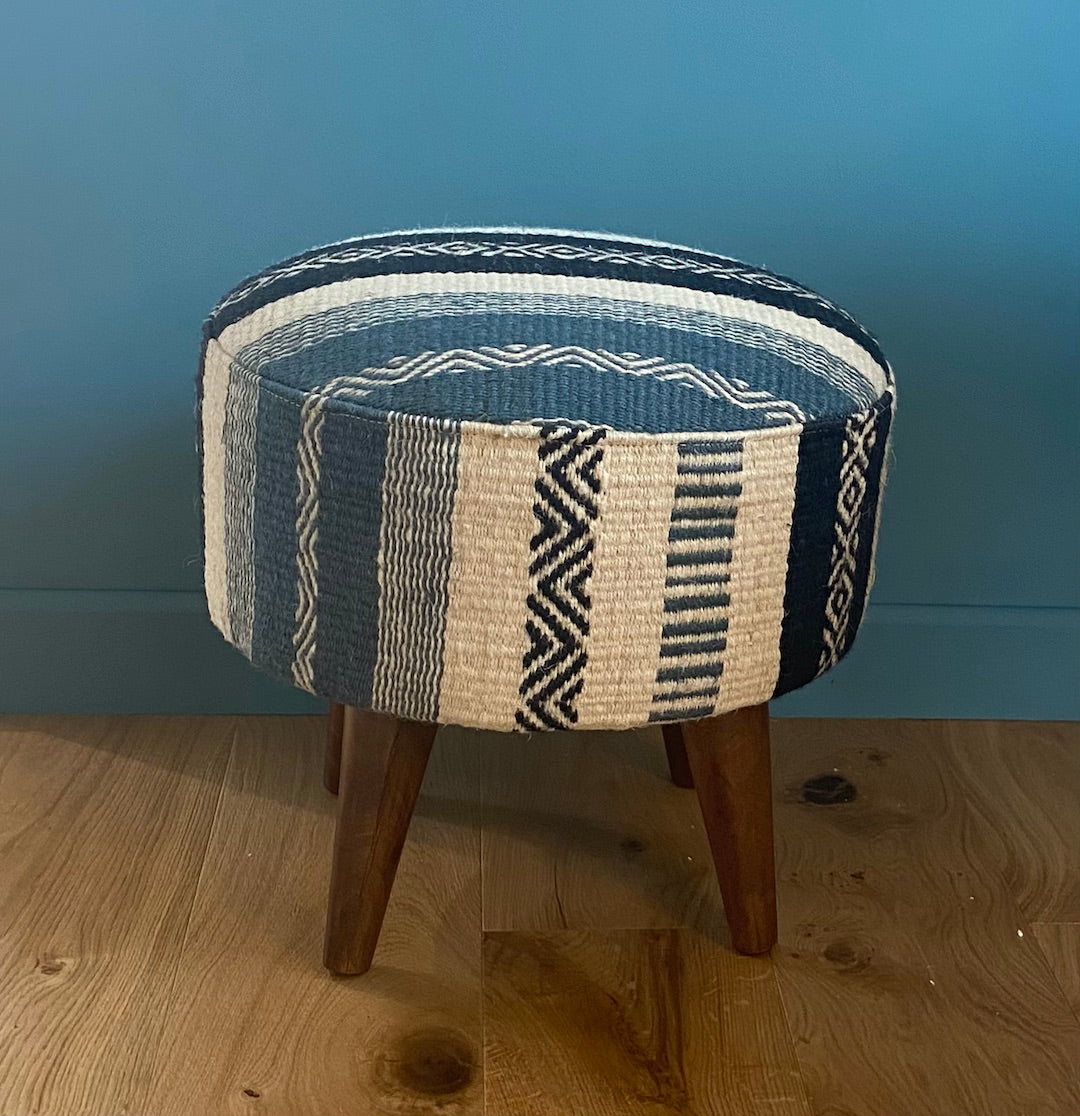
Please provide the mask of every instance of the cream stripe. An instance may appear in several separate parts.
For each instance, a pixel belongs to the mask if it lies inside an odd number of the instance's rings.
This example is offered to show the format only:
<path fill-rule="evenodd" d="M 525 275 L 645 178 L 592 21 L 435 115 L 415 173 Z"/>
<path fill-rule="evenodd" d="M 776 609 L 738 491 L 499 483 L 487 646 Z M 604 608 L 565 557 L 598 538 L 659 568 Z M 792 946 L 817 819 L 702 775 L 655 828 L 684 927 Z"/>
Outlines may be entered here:
<path fill-rule="evenodd" d="M 779 655 L 800 431 L 788 429 L 784 438 L 773 438 L 763 443 L 750 437 L 745 440 L 741 495 L 735 526 L 728 590 L 730 594 L 729 622 L 717 710 L 724 711 L 764 702 L 773 694 L 779 671 Z"/>
<path fill-rule="evenodd" d="M 577 704 L 580 728 L 640 725 L 647 722 L 652 704 L 664 616 L 667 539 L 676 478 L 678 446 L 675 442 L 633 443 L 612 432 L 606 438 L 599 470 L 601 489 L 593 570 L 585 684 Z"/>
<path fill-rule="evenodd" d="M 537 527 L 533 512 L 538 464 L 538 430 L 530 437 L 490 438 L 490 429 L 480 424 L 462 423 L 457 484 L 452 519 L 450 569 L 438 721 L 502 730 L 515 729 L 515 713 L 519 706 L 523 656 L 528 646 L 525 624 L 529 582 L 530 541 Z"/>
<path fill-rule="evenodd" d="M 225 544 L 225 487 L 224 480 L 225 458 L 224 430 L 230 363 L 230 357 L 216 341 L 210 340 L 206 352 L 203 373 L 202 426 L 203 453 L 204 581 L 209 612 L 212 622 L 228 639 L 233 638 L 229 627 Z"/>
<path fill-rule="evenodd" d="M 224 348 L 233 354 L 270 331 L 292 323 L 308 315 L 362 300 L 413 295 L 480 292 L 543 293 L 592 296 L 648 302 L 704 312 L 767 325 L 818 344 L 865 376 L 879 394 L 887 387 L 884 369 L 859 345 L 843 334 L 809 317 L 747 299 L 682 287 L 603 278 L 512 273 L 437 272 L 418 274 L 394 274 L 357 278 L 305 289 L 264 306 L 223 330 L 219 338 Z"/>

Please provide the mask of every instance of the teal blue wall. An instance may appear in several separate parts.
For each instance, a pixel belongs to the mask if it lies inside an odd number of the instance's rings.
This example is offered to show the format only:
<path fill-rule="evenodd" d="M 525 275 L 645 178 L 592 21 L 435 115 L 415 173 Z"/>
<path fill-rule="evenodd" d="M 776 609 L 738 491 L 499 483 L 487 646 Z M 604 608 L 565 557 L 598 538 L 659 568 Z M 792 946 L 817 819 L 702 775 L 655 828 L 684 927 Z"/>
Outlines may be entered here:
<path fill-rule="evenodd" d="M 219 294 L 247 274 L 295 251 L 352 234 L 412 225 L 519 223 L 605 229 L 698 245 L 794 275 L 849 308 L 879 337 L 898 374 L 900 406 L 875 595 L 859 646 L 830 679 L 776 704 L 780 712 L 1071 717 L 1078 715 L 1078 258 L 1078 16 L 1075 2 L 745 3 L 609 0 L 173 3 L 6 0 L 0 20 L 0 709 L 298 709 L 307 701 L 254 674 L 210 629 L 202 606 L 192 405 L 200 321 Z"/>

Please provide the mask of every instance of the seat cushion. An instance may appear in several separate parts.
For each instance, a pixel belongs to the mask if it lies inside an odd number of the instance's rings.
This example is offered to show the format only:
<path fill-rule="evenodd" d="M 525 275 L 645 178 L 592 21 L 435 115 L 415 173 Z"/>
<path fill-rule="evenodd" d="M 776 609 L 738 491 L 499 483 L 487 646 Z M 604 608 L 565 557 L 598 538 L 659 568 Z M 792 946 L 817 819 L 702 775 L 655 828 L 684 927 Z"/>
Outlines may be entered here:
<path fill-rule="evenodd" d="M 883 468 L 895 396 L 891 371 L 875 340 L 844 311 L 794 281 L 723 256 L 658 242 L 560 230 L 452 228 L 365 236 L 306 252 L 241 283 L 218 304 L 205 324 L 200 383 L 206 590 L 211 619 L 254 664 L 315 694 L 407 718 L 522 731 L 614 727 L 702 717 L 766 700 L 811 680 L 848 652 L 860 623 L 872 576 Z"/>

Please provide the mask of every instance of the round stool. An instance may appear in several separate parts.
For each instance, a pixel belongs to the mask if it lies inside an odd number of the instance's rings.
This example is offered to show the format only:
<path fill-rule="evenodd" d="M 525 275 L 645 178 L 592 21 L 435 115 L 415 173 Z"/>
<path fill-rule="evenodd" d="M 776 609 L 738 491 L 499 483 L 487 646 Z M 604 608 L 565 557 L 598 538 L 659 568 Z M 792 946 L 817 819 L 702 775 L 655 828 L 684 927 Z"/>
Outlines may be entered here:
<path fill-rule="evenodd" d="M 842 309 L 788 278 L 712 253 L 648 240 L 559 230 L 481 228 L 421 230 L 360 237 L 303 253 L 240 284 L 219 303 L 206 322 L 199 382 L 206 596 L 213 624 L 257 667 L 331 701 L 326 783 L 341 794 L 325 961 L 336 972 L 364 972 L 370 965 L 399 855 L 438 723 L 528 733 L 662 724 L 674 780 L 698 791 L 734 944 L 741 952 L 765 952 L 776 940 L 767 701 L 817 677 L 848 652 L 861 621 L 872 579 L 884 466 L 895 396 L 891 369 L 873 338 Z"/>

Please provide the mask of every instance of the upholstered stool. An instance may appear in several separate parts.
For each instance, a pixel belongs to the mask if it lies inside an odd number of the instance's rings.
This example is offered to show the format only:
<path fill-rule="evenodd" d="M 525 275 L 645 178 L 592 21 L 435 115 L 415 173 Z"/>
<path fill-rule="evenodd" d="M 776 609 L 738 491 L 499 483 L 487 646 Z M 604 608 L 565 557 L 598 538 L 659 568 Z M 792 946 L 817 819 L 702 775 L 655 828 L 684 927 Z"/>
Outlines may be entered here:
<path fill-rule="evenodd" d="M 220 302 L 206 322 L 200 380 L 206 591 L 211 619 L 257 667 L 331 701 L 326 783 L 340 795 L 325 961 L 337 973 L 361 973 L 370 966 L 394 874 L 438 723 L 523 733 L 662 725 L 675 782 L 697 788 L 735 948 L 751 954 L 768 950 L 776 939 L 767 701 L 821 675 L 849 650 L 861 621 L 872 577 L 884 463 L 895 395 L 891 370 L 874 339 L 839 307 L 793 281 L 723 256 L 648 240 L 554 230 L 480 228 L 414 231 L 362 237 L 306 252 L 243 282 Z"/>

